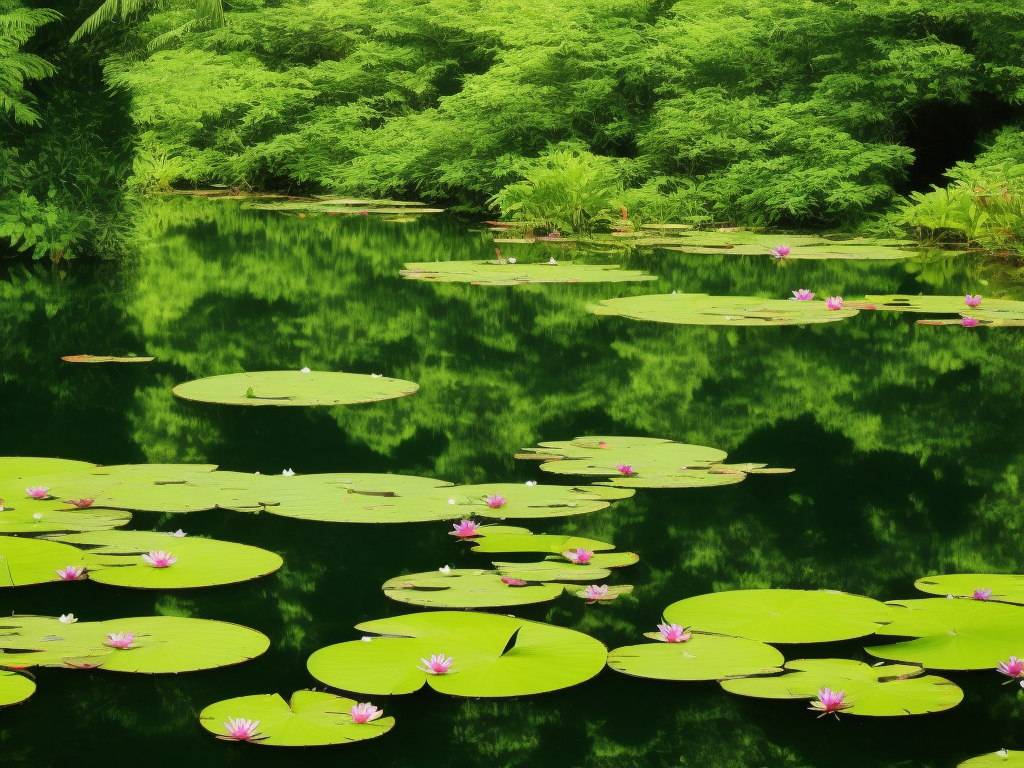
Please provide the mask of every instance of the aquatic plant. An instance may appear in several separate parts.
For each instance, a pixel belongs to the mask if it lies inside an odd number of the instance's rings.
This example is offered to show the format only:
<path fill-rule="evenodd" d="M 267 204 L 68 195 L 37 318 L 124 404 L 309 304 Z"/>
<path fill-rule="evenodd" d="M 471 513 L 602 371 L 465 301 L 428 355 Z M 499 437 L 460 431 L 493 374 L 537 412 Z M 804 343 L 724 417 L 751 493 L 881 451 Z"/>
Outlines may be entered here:
<path fill-rule="evenodd" d="M 850 702 L 844 703 L 845 691 L 833 691 L 826 687 L 822 687 L 817 694 L 817 699 L 811 702 L 811 711 L 820 711 L 819 718 L 830 714 L 834 714 L 838 720 L 838 712 L 851 706 Z"/>

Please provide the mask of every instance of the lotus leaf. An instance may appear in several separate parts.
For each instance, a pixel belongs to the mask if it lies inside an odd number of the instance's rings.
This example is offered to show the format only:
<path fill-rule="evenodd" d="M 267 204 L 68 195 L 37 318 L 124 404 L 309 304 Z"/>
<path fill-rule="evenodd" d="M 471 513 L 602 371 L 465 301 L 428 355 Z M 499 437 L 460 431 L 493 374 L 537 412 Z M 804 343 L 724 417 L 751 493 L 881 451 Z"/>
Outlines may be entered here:
<path fill-rule="evenodd" d="M 149 362 L 154 360 L 154 357 L 125 356 L 127 357 L 105 356 L 83 355 L 72 355 L 60 358 L 64 361 L 76 363 L 104 363 L 108 362 L 121 363 L 128 363 Z"/>
<path fill-rule="evenodd" d="M 202 619 L 165 616 L 134 617 L 101 622 L 62 623 L 56 618 L 32 616 L 14 616 L 0 620 L 0 667 L 44 666 L 99 667 L 106 670 L 152 674 L 196 671 L 241 663 L 264 653 L 269 646 L 268 638 L 255 630 L 229 623 Z M 116 649 L 105 645 L 109 633 L 129 633 L 135 634 L 131 649 Z"/>
<path fill-rule="evenodd" d="M 593 565 L 594 557 L 589 565 L 578 565 L 567 561 L 561 557 L 534 563 L 518 563 L 496 562 L 492 563 L 501 576 L 530 581 L 580 581 L 592 583 L 598 583 L 609 576 L 611 572 L 605 567 L 598 567 Z"/>
<path fill-rule="evenodd" d="M 1024 768 L 1024 751 L 1008 750 L 1003 749 L 999 751 L 975 757 L 959 764 L 956 768 Z"/>
<path fill-rule="evenodd" d="M 381 736 L 394 726 L 394 718 L 382 717 L 367 723 L 355 724 L 349 711 L 357 703 L 350 699 L 327 693 L 303 690 L 293 693 L 291 701 L 286 703 L 279 694 L 265 694 L 239 697 L 217 702 L 203 709 L 199 716 L 200 724 L 208 731 L 219 737 L 227 737 L 225 723 L 230 719 L 258 720 L 259 726 L 252 743 L 270 746 L 297 747 L 343 744 Z"/>
<path fill-rule="evenodd" d="M 315 652 L 308 661 L 309 672 L 324 683 L 344 690 L 383 695 L 413 693 L 427 683 L 438 692 L 467 697 L 496 697 L 519 696 L 557 690 L 582 683 L 598 674 L 606 661 L 606 649 L 599 641 L 573 630 L 510 617 L 470 612 L 439 611 L 406 615 L 363 623 L 356 629 L 386 636 L 337 644 Z M 454 659 L 448 674 L 428 674 L 420 670 L 421 659 L 440 653 Z"/>
<path fill-rule="evenodd" d="M 56 571 L 69 566 L 81 567 L 85 565 L 83 553 L 74 547 L 54 542 L 8 536 L 1 536 L 0 541 L 0 587 L 12 587 L 56 581 L 62 581 Z"/>
<path fill-rule="evenodd" d="M 719 680 L 727 677 L 777 672 L 785 659 L 776 649 L 764 643 L 736 637 L 694 633 L 688 641 L 679 643 L 652 643 L 622 647 L 612 650 L 608 657 L 608 666 L 616 671 L 634 676 L 654 679 L 687 681 L 704 680 Z"/>
<path fill-rule="evenodd" d="M 845 692 L 844 703 L 851 705 L 843 714 L 870 716 L 896 716 L 922 714 L 947 710 L 959 704 L 963 698 L 963 691 L 954 683 L 938 676 L 924 675 L 922 667 L 901 665 L 871 666 L 862 662 L 842 659 L 808 659 L 785 663 L 785 673 L 771 676 L 747 677 L 723 681 L 721 685 L 726 691 L 745 696 L 776 699 L 815 699 L 822 687 Z"/>
<path fill-rule="evenodd" d="M 502 574 L 496 571 L 465 569 L 452 569 L 447 575 L 437 571 L 400 576 L 389 580 L 383 586 L 384 593 L 390 598 L 402 602 L 429 607 L 460 608 L 502 607 L 543 602 L 555 599 L 563 592 L 565 585 L 532 581 L 523 586 L 512 586 L 502 581 Z"/>
<path fill-rule="evenodd" d="M 727 325 L 774 326 L 834 322 L 856 315 L 859 310 L 851 308 L 829 310 L 822 300 L 796 301 L 737 296 L 722 297 L 699 294 L 652 294 L 603 300 L 598 306 L 591 307 L 591 311 L 600 315 L 618 315 L 632 319 L 679 324 L 702 325 Z"/>
<path fill-rule="evenodd" d="M 663 612 L 667 621 L 702 632 L 718 633 L 773 643 L 803 643 L 837 641 L 873 634 L 889 621 L 890 610 L 887 605 L 866 597 L 828 590 L 756 589 L 717 592 L 691 597 L 672 604 Z"/>
<path fill-rule="evenodd" d="M 231 405 L 260 406 L 329 406 L 371 402 L 411 395 L 418 390 L 418 385 L 412 382 L 380 376 L 335 372 L 314 371 L 307 374 L 297 371 L 265 371 L 222 375 L 189 381 L 174 387 L 173 393 L 182 399 Z"/>
<path fill-rule="evenodd" d="M 995 669 L 1000 660 L 1007 660 L 1010 655 L 1024 656 L 1024 608 L 1009 604 L 972 600 L 931 598 L 926 599 L 891 602 L 891 623 L 883 630 L 886 635 L 914 637 L 918 639 L 864 649 L 870 654 L 880 658 L 917 664 L 933 669 L 954 670 Z"/>
<path fill-rule="evenodd" d="M 618 265 L 579 264 L 571 261 L 552 263 L 515 264 L 501 263 L 493 261 L 461 261 L 410 263 L 399 273 L 407 279 L 449 283 L 471 283 L 475 285 L 514 285 L 561 282 L 576 283 L 642 281 L 657 280 L 656 276 L 646 274 L 640 271 L 623 269 Z"/>
<path fill-rule="evenodd" d="M 635 491 L 624 489 L 614 489 L 595 486 L 574 487 L 536 484 L 531 486 L 519 483 L 495 483 L 475 486 L 456 486 L 441 493 L 435 493 L 436 504 L 448 506 L 449 517 L 464 516 L 525 519 L 530 518 L 550 518 L 584 514 L 607 508 L 611 501 L 632 496 Z M 486 500 L 500 495 L 504 500 L 501 506 L 490 507 Z M 455 499 L 454 511 L 448 499 Z M 444 506 L 439 506 L 438 511 L 444 511 Z"/>
<path fill-rule="evenodd" d="M 35 692 L 36 686 L 35 682 L 25 674 L 10 670 L 0 670 L 0 708 L 20 703 L 28 698 Z"/>
<path fill-rule="evenodd" d="M 991 600 L 1005 603 L 1024 604 L 1024 575 L 1006 574 L 949 574 L 947 575 L 931 576 L 919 579 L 915 583 L 915 587 L 923 592 L 945 596 L 950 594 L 958 598 L 971 598 L 976 590 L 991 589 Z"/>
<path fill-rule="evenodd" d="M 147 589 L 173 589 L 212 586 L 246 581 L 277 571 L 284 562 L 277 554 L 259 548 L 231 542 L 192 537 L 177 538 L 165 533 L 138 531 L 109 531 L 101 533 L 82 533 L 63 537 L 59 540 L 85 549 L 85 560 L 91 580 L 101 583 Z M 140 556 L 152 550 L 169 550 L 177 557 L 179 561 L 168 567 L 151 567 Z"/>

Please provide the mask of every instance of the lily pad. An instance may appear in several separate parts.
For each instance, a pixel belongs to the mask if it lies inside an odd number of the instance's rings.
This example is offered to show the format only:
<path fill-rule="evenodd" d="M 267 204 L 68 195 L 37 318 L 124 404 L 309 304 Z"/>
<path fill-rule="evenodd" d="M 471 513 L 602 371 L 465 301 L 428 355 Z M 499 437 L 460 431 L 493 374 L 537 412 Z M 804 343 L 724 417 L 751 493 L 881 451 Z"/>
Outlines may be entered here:
<path fill-rule="evenodd" d="M 328 693 L 302 690 L 294 693 L 289 703 L 277 694 L 265 694 L 239 697 L 217 702 L 203 709 L 199 716 L 200 724 L 208 731 L 219 737 L 226 737 L 225 723 L 231 718 L 258 721 L 259 725 L 252 743 L 270 746 L 299 747 L 343 744 L 374 738 L 388 732 L 394 725 L 394 717 L 381 717 L 368 723 L 354 724 L 350 711 L 356 701 Z"/>
<path fill-rule="evenodd" d="M 79 355 L 71 355 L 60 358 L 64 361 L 76 363 L 105 363 L 109 362 L 118 363 L 128 363 L 149 362 L 154 360 L 154 357 L 127 356 L 123 357 L 111 356 Z"/>
<path fill-rule="evenodd" d="M 582 683 L 598 674 L 604 666 L 607 651 L 599 641 L 577 631 L 516 618 L 482 613 L 441 611 L 406 615 L 359 624 L 356 629 L 386 636 L 337 644 L 315 652 L 308 661 L 309 672 L 320 681 L 339 689 L 382 695 L 413 693 L 427 683 L 438 692 L 467 697 L 502 697 L 527 695 L 557 690 Z M 429 674 L 421 671 L 422 659 L 441 654 L 454 659 L 447 674 Z"/>
<path fill-rule="evenodd" d="M 915 588 L 927 593 L 946 596 L 950 594 L 957 598 L 972 598 L 976 590 L 991 590 L 990 600 L 1024 605 L 1024 575 L 1008 574 L 948 574 L 922 578 L 915 581 Z"/>
<path fill-rule="evenodd" d="M 0 512 L 0 535 L 30 535 L 107 530 L 125 525 L 131 521 L 131 514 L 125 511 L 97 509 L 84 509 L 52 508 L 58 505 L 47 505 L 45 508 L 31 501 Z M 42 516 L 38 519 L 34 518 L 35 513 Z"/>
<path fill-rule="evenodd" d="M 555 558 L 533 563 L 518 563 L 496 562 L 492 563 L 501 576 L 529 581 L 577 581 L 597 583 L 609 576 L 611 572 L 607 567 L 598 567 L 592 564 L 595 558 L 603 557 L 597 553 L 591 560 L 591 564 L 583 565 L 574 564 L 561 557 Z"/>
<path fill-rule="evenodd" d="M 726 691 L 745 696 L 775 699 L 816 699 L 822 687 L 845 692 L 844 703 L 851 705 L 842 714 L 869 716 L 897 716 L 923 714 L 951 709 L 963 700 L 963 691 L 954 683 L 944 678 L 924 674 L 922 667 L 901 665 L 870 666 L 862 662 L 842 659 L 810 659 L 787 662 L 783 674 L 726 680 L 720 684 Z"/>
<path fill-rule="evenodd" d="M 4 456 L 0 458 L 0 481 L 17 481 L 21 478 L 37 475 L 59 473 L 94 468 L 96 465 L 87 462 L 56 458 Z"/>
<path fill-rule="evenodd" d="M 624 270 L 618 265 L 579 264 L 569 261 L 555 263 L 510 264 L 492 261 L 461 261 L 410 263 L 399 274 L 408 279 L 447 283 L 470 283 L 476 285 L 519 285 L 533 283 L 580 283 L 642 281 L 658 280 L 657 276 L 649 275 L 637 270 Z"/>
<path fill-rule="evenodd" d="M 0 708 L 20 703 L 30 697 L 36 690 L 36 683 L 25 674 L 10 670 L 0 670 Z"/>
<path fill-rule="evenodd" d="M 1004 603 L 969 600 L 931 598 L 891 602 L 891 621 L 881 634 L 919 638 L 914 640 L 866 648 L 867 653 L 880 658 L 921 665 L 931 669 L 956 670 L 995 669 L 1000 661 L 1014 655 L 1024 656 L 1024 608 Z"/>
<path fill-rule="evenodd" d="M 593 313 L 601 315 L 617 315 L 632 319 L 658 322 L 709 326 L 714 325 L 775 326 L 836 322 L 856 315 L 859 310 L 851 308 L 829 310 L 822 300 L 796 301 L 737 296 L 720 297 L 703 294 L 653 294 L 604 300 L 590 308 Z"/>
<path fill-rule="evenodd" d="M 258 406 L 330 406 L 380 401 L 410 395 L 418 390 L 418 384 L 388 377 L 336 372 L 265 371 L 222 375 L 189 381 L 174 387 L 173 393 L 182 399 L 231 405 Z"/>
<path fill-rule="evenodd" d="M 462 608 L 503 607 L 544 602 L 556 599 L 564 590 L 564 585 L 532 581 L 524 585 L 515 586 L 502 581 L 503 575 L 497 571 L 465 569 L 452 569 L 446 574 L 436 571 L 406 575 L 391 579 L 383 585 L 385 596 L 398 601 L 427 607 Z"/>
<path fill-rule="evenodd" d="M 101 533 L 82 533 L 63 537 L 59 540 L 85 549 L 85 560 L 90 580 L 111 585 L 149 589 L 174 589 L 212 586 L 246 581 L 277 571 L 283 564 L 281 557 L 264 549 L 231 542 L 189 536 L 178 538 L 166 533 L 138 531 L 108 531 Z M 166 550 L 179 560 L 169 567 L 153 567 L 142 560 L 142 555 L 154 550 Z"/>
<path fill-rule="evenodd" d="M 56 572 L 69 566 L 81 567 L 85 565 L 83 553 L 75 547 L 64 544 L 34 539 L 9 536 L 2 536 L 0 540 L 0 587 L 15 587 L 63 580 Z"/>
<path fill-rule="evenodd" d="M 1000 749 L 1001 750 L 972 758 L 959 764 L 956 768 L 1024 768 L 1024 751 Z"/>
<path fill-rule="evenodd" d="M 595 486 L 578 487 L 534 484 L 530 486 L 518 483 L 494 483 L 480 485 L 456 486 L 436 495 L 435 504 L 449 506 L 448 512 L 460 517 L 512 518 L 517 519 L 551 518 L 585 514 L 607 508 L 611 501 L 631 497 L 635 491 L 624 489 L 614 489 Z M 450 503 L 450 498 L 455 500 L 454 509 Z M 492 500 L 493 507 L 488 504 L 488 497 Z M 439 506 L 439 511 L 444 511 L 443 507 Z"/>
<path fill-rule="evenodd" d="M 717 592 L 691 597 L 672 604 L 664 612 L 665 620 L 698 631 L 735 636 L 772 643 L 804 643 L 837 641 L 865 636 L 880 630 L 889 620 L 890 610 L 887 605 L 866 597 L 828 590 L 755 589 Z"/>
<path fill-rule="evenodd" d="M 526 529 L 508 526 L 487 526 L 479 529 L 478 537 L 469 540 L 477 553 L 547 553 L 560 554 L 566 551 L 582 548 L 595 552 L 605 551 L 614 549 L 614 544 L 586 538 L 556 534 L 534 534 Z"/>
<path fill-rule="evenodd" d="M 777 672 L 784 660 L 781 653 L 767 644 L 743 638 L 694 633 L 688 641 L 680 643 L 650 643 L 623 647 L 612 650 L 608 657 L 608 666 L 613 670 L 634 676 L 653 679 L 687 681 L 720 679 L 735 676 Z"/>

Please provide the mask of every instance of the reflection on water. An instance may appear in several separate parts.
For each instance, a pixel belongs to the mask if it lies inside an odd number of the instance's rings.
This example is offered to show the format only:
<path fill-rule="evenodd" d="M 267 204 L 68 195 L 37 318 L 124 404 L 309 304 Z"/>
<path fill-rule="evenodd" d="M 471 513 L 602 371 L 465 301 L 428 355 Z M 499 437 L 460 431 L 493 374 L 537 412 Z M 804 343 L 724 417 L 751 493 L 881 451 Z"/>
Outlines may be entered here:
<path fill-rule="evenodd" d="M 646 491 L 592 515 L 547 522 L 548 530 L 581 533 L 641 554 L 641 563 L 616 575 L 637 590 L 612 604 L 587 607 L 572 597 L 515 612 L 586 631 L 611 646 L 638 642 L 671 601 L 713 589 L 762 586 L 832 587 L 885 599 L 912 596 L 914 578 L 938 571 L 1020 571 L 1024 422 L 1024 335 L 1019 330 L 916 326 L 913 316 L 871 312 L 827 326 L 770 329 L 673 326 L 591 315 L 586 305 L 615 296 L 671 291 L 784 297 L 797 288 L 850 297 L 871 293 L 996 294 L 968 257 L 932 257 L 910 262 L 777 262 L 763 257 L 685 255 L 667 251 L 625 254 L 623 263 L 661 276 L 659 283 L 488 287 L 403 281 L 396 274 L 405 262 L 490 257 L 490 238 L 445 218 L 398 225 L 361 217 L 292 217 L 241 210 L 234 201 L 170 200 L 153 204 L 141 225 L 141 253 L 126 267 L 75 265 L 64 275 L 41 268 L 10 267 L 0 281 L 0 453 L 61 456 L 105 463 L 206 461 L 247 472 L 395 471 L 462 482 L 557 480 L 512 457 L 522 446 L 589 433 L 651 435 L 721 447 L 735 460 L 796 467 L 795 475 L 751 477 L 739 485 L 702 490 Z M 222 698 L 311 687 L 304 659 L 319 646 L 356 637 L 354 623 L 410 610 L 381 596 L 380 584 L 399 573 L 487 564 L 446 535 L 447 523 L 388 526 L 333 525 L 210 511 L 185 517 L 137 514 L 133 526 L 214 536 L 274 549 L 286 559 L 280 573 L 248 584 L 161 595 L 86 583 L 23 588 L 0 595 L 0 611 L 53 614 L 71 611 L 85 620 L 160 613 L 237 621 L 267 633 L 274 643 L 266 657 L 237 667 L 164 679 L 40 669 L 37 695 L 0 715 L 5 765 L 80 764 L 83 754 L 161 764 L 279 765 L 280 752 L 214 742 L 193 720 L 202 707 Z M 459 701 L 426 692 L 375 703 L 399 719 L 391 736 L 365 744 L 288 753 L 288 764 L 547 766 L 949 766 L 975 753 L 1024 746 L 1018 725 L 1024 704 L 985 673 L 950 675 L 968 694 L 962 706 L 944 714 L 877 722 L 865 717 L 819 722 L 799 704 L 733 698 L 713 684 L 675 684 L 633 679 L 608 671 L 577 689 L 518 701 Z M 417 395 L 383 403 L 330 409 L 245 409 L 176 401 L 172 384 L 203 375 L 301 366 L 387 375 L 419 382 Z M 64 365 L 62 354 L 155 354 L 154 364 Z M 865 659 L 857 642 L 783 649 L 787 657 L 839 655 Z M 541 251 L 508 245 L 504 255 L 539 260 Z"/>

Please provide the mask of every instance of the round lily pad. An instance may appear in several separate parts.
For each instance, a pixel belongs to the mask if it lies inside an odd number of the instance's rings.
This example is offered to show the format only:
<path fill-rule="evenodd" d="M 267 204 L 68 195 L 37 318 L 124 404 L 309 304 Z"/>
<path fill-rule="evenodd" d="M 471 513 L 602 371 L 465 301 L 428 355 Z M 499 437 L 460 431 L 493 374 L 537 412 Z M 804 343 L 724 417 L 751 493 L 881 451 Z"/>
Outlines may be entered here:
<path fill-rule="evenodd" d="M 663 294 L 634 296 L 604 300 L 597 306 L 591 307 L 591 311 L 600 315 L 617 315 L 632 319 L 668 323 L 710 326 L 717 325 L 772 326 L 797 325 L 836 322 L 856 315 L 859 310 L 851 308 L 829 310 L 823 300 L 792 301 L 785 299 L 766 299 L 742 296 L 711 296 L 704 294 Z"/>
<path fill-rule="evenodd" d="M 436 571 L 397 577 L 389 580 L 383 586 L 384 594 L 394 600 L 427 607 L 462 608 L 502 607 L 543 602 L 555 599 L 564 592 L 564 585 L 531 581 L 524 585 L 512 585 L 502 580 L 502 574 L 496 571 L 464 569 L 453 569 L 447 574 Z"/>
<path fill-rule="evenodd" d="M 414 394 L 419 386 L 412 382 L 380 376 L 336 372 L 265 371 L 222 375 L 195 380 L 177 385 L 172 392 L 181 399 L 231 405 L 262 406 L 331 406 L 379 401 Z"/>
<path fill-rule="evenodd" d="M 24 674 L 11 670 L 0 670 L 0 708 L 20 703 L 30 697 L 36 691 L 36 684 L 31 678 Z"/>
<path fill-rule="evenodd" d="M 1024 751 L 1000 749 L 1001 750 L 972 758 L 959 764 L 956 768 L 1024 768 Z"/>
<path fill-rule="evenodd" d="M 599 583 L 610 575 L 610 569 L 593 565 L 595 558 L 604 557 L 598 553 L 591 560 L 591 564 L 583 565 L 574 564 L 562 558 L 552 559 L 534 563 L 519 563 L 497 562 L 492 563 L 501 576 L 529 581 L 579 581 L 591 583 Z"/>
<path fill-rule="evenodd" d="M 880 658 L 921 665 L 931 669 L 952 670 L 995 669 L 1000 661 L 1014 655 L 1024 657 L 1024 608 L 1011 604 L 972 600 L 930 598 L 926 599 L 891 602 L 891 622 L 880 632 L 887 635 L 913 637 L 919 639 L 866 648 L 867 653 Z"/>
<path fill-rule="evenodd" d="M 266 694 L 238 697 L 217 702 L 203 709 L 199 716 L 200 724 L 208 731 L 219 737 L 226 737 L 228 732 L 225 724 L 230 720 L 244 719 L 260 722 L 251 743 L 269 746 L 299 747 L 343 744 L 378 737 L 389 731 L 394 725 L 394 717 L 383 717 L 364 723 L 354 723 L 350 712 L 356 701 L 328 693 L 304 690 L 294 692 L 289 703 L 277 694 Z"/>
<path fill-rule="evenodd" d="M 131 514 L 126 511 L 104 509 L 44 508 L 32 503 L 19 504 L 13 509 L 6 508 L 0 515 L 0 535 L 10 534 L 30 535 L 107 530 L 125 525 L 131 521 Z M 36 514 L 41 515 L 37 520 Z"/>
<path fill-rule="evenodd" d="M 845 692 L 844 703 L 851 705 L 842 713 L 866 716 L 896 716 L 922 714 L 947 710 L 959 704 L 963 698 L 963 692 L 956 684 L 944 678 L 924 674 L 922 667 L 901 665 L 871 666 L 862 662 L 842 659 L 811 659 L 787 662 L 784 673 L 770 676 L 748 677 L 723 681 L 721 686 L 729 692 L 752 697 L 778 699 L 815 699 L 822 687 Z"/>
<path fill-rule="evenodd" d="M 174 589 L 220 585 L 250 580 L 277 571 L 283 564 L 281 557 L 272 552 L 243 544 L 189 536 L 178 538 L 166 533 L 138 531 L 108 531 L 100 533 L 82 533 L 63 537 L 59 540 L 85 549 L 85 560 L 91 581 L 120 586 L 150 589 Z M 143 560 L 142 555 L 154 550 L 168 551 L 179 559 L 170 567 L 153 567 Z"/>
<path fill-rule="evenodd" d="M 312 675 L 328 685 L 345 690 L 384 695 L 413 693 L 426 683 L 439 692 L 465 697 L 506 697 L 542 693 L 577 685 L 597 675 L 605 664 L 606 649 L 599 641 L 573 630 L 510 617 L 470 612 L 439 611 L 413 614 L 363 623 L 357 629 L 386 636 L 337 644 L 314 652 L 307 664 Z M 423 660 L 442 654 L 453 660 L 448 674 L 430 674 L 422 671 Z"/>
<path fill-rule="evenodd" d="M 608 666 L 616 671 L 639 677 L 666 680 L 715 680 L 735 676 L 777 672 L 785 659 L 776 649 L 764 643 L 742 638 L 694 633 L 688 641 L 679 643 L 651 643 L 623 647 L 612 650 L 608 657 Z"/>
<path fill-rule="evenodd" d="M 57 458 L 35 457 L 18 457 L 6 456 L 0 458 L 0 481 L 10 480 L 37 475 L 59 473 L 92 468 L 96 465 L 86 462 Z"/>
<path fill-rule="evenodd" d="M 615 264 L 579 264 L 568 260 L 552 264 L 548 262 L 527 264 L 519 263 L 515 264 L 485 261 L 461 261 L 408 263 L 400 274 L 407 279 L 446 283 L 471 283 L 475 285 L 517 285 L 533 283 L 582 283 L 641 281 L 658 280 L 657 276 L 649 275 L 637 270 L 626 270 Z"/>
<path fill-rule="evenodd" d="M 0 541 L 0 587 L 14 587 L 62 580 L 57 571 L 68 566 L 81 567 L 85 565 L 83 554 L 79 549 L 68 545 L 49 541 L 9 536 L 1 536 Z"/>
<path fill-rule="evenodd" d="M 785 589 L 762 589 L 715 592 L 685 599 L 672 604 L 664 612 L 665 620 L 699 631 L 735 636 L 772 643 L 803 643 L 837 641 L 873 634 L 889 621 L 889 609 L 887 605 L 865 597 L 827 590 L 808 591 Z"/>
<path fill-rule="evenodd" d="M 915 587 L 924 592 L 943 596 L 951 594 L 959 598 L 972 598 L 976 590 L 991 590 L 990 600 L 1024 605 L 1024 576 L 1012 574 L 947 574 L 949 575 L 931 576 L 919 579 L 915 583 Z"/>
<path fill-rule="evenodd" d="M 614 545 L 596 540 L 580 537 L 551 534 L 534 534 L 527 529 L 508 526 L 489 526 L 480 529 L 478 536 L 470 540 L 475 552 L 486 553 L 521 553 L 531 552 L 561 554 L 566 551 L 582 548 L 595 552 L 614 549 Z"/>
<path fill-rule="evenodd" d="M 607 508 L 611 501 L 632 496 L 634 491 L 626 489 L 616 489 L 593 486 L 580 487 L 542 484 L 527 485 L 518 483 L 495 483 L 489 484 L 453 487 L 438 495 L 436 503 L 443 512 L 443 505 L 447 505 L 449 510 L 462 517 L 512 518 L 516 519 L 561 517 L 588 513 Z M 455 499 L 455 505 L 449 504 L 448 499 Z"/>

